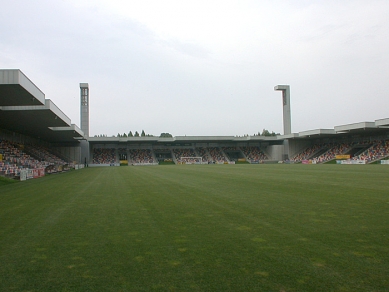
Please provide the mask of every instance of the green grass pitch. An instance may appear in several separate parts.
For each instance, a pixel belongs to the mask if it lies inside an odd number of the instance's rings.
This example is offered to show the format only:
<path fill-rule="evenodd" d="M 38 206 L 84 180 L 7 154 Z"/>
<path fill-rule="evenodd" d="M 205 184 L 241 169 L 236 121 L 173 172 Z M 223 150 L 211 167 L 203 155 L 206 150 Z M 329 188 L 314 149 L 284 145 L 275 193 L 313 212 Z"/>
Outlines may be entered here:
<path fill-rule="evenodd" d="M 389 291 L 389 167 L 380 165 L 183 165 L 175 166 L 90 168 L 18 183 L 0 185 L 0 291 L 278 291 Z"/>

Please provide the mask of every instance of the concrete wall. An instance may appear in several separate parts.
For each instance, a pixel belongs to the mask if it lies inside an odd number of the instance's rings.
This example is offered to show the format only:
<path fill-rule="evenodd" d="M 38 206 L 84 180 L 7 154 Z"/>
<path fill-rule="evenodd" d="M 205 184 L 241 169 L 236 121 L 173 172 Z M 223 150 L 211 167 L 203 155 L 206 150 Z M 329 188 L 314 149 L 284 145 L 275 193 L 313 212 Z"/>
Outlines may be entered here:
<path fill-rule="evenodd" d="M 270 160 L 275 160 L 279 161 L 283 160 L 284 145 L 270 145 L 263 150 L 270 156 Z"/>
<path fill-rule="evenodd" d="M 290 139 L 289 142 L 289 159 L 290 159 L 299 153 L 312 144 L 312 142 L 311 140 L 307 140 L 297 139 L 299 140 L 294 139 Z"/>
<path fill-rule="evenodd" d="M 83 141 L 80 141 L 80 158 L 79 162 L 80 164 L 84 164 L 86 162 L 88 165 L 91 161 L 90 160 L 90 155 L 89 142 L 85 140 L 81 140 Z"/>
<path fill-rule="evenodd" d="M 80 145 L 76 146 L 61 146 L 53 147 L 53 150 L 57 152 L 63 159 L 64 157 L 66 161 L 71 162 L 75 162 L 76 164 L 80 164 L 81 156 L 81 150 Z"/>

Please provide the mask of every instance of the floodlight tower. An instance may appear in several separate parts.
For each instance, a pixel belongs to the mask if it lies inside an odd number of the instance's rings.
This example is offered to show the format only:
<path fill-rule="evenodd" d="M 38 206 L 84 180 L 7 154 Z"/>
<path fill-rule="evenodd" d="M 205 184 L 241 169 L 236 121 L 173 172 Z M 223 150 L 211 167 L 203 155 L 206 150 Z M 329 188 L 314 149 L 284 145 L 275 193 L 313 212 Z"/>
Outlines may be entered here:
<path fill-rule="evenodd" d="M 81 129 L 84 133 L 84 136 L 85 140 L 81 140 L 80 142 L 81 150 L 81 159 L 80 163 L 84 164 L 85 167 L 88 166 L 90 159 L 91 159 L 90 154 L 90 148 L 88 140 L 89 136 L 89 88 L 88 83 L 80 83 L 80 119 Z"/>
<path fill-rule="evenodd" d="M 86 137 L 89 137 L 89 88 L 88 83 L 80 83 L 80 103 L 81 101 L 80 107 L 81 113 L 80 117 L 81 129 Z"/>
<path fill-rule="evenodd" d="M 290 86 L 288 85 L 278 85 L 274 87 L 274 90 L 278 91 L 282 91 L 283 111 L 283 119 L 284 135 L 292 134 L 291 133 L 291 119 L 290 98 Z M 284 149 L 282 154 L 283 158 L 283 160 L 289 160 L 289 141 L 285 138 L 283 145 L 284 145 Z"/>
<path fill-rule="evenodd" d="M 292 134 L 291 133 L 291 118 L 290 99 L 290 86 L 288 85 L 278 85 L 274 87 L 274 90 L 282 91 L 283 105 L 283 117 L 284 135 Z"/>

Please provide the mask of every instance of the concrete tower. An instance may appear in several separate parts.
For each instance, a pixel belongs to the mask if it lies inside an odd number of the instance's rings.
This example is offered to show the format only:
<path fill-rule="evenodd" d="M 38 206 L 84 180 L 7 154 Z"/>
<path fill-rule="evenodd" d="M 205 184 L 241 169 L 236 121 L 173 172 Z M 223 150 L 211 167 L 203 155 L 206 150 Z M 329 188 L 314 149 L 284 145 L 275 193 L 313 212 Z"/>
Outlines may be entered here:
<path fill-rule="evenodd" d="M 283 111 L 283 119 L 284 135 L 292 134 L 291 133 L 291 119 L 290 98 L 290 86 L 288 85 L 278 85 L 274 87 L 274 90 L 278 91 L 276 90 L 282 91 Z M 289 140 L 285 139 L 283 144 L 284 148 L 282 156 L 284 161 L 285 160 L 289 160 Z"/>
<path fill-rule="evenodd" d="M 80 113 L 80 117 L 81 129 L 84 133 L 85 137 L 88 138 L 89 136 L 89 90 L 88 83 L 80 83 L 80 103 L 81 101 L 80 108 L 81 112 Z"/>
<path fill-rule="evenodd" d="M 283 105 L 283 119 L 284 135 L 292 134 L 291 133 L 291 118 L 290 99 L 290 86 L 288 85 L 278 85 L 274 87 L 274 90 L 277 90 L 282 91 Z"/>
<path fill-rule="evenodd" d="M 88 83 L 80 83 L 80 119 L 81 129 L 84 133 L 84 136 L 85 140 L 81 140 L 80 142 L 81 150 L 81 159 L 80 163 L 85 164 L 83 165 L 88 166 L 90 159 L 90 152 L 88 139 L 89 137 L 89 88 Z"/>

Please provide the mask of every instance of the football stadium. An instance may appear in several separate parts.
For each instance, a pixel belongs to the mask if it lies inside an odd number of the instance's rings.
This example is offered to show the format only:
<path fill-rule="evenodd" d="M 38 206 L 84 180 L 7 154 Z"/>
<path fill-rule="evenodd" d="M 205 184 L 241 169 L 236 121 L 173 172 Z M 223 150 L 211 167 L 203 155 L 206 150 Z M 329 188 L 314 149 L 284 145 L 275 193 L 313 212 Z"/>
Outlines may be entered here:
<path fill-rule="evenodd" d="M 284 131 L 281 135 L 231 136 L 133 136 L 89 137 L 89 105 L 90 95 L 88 83 L 80 83 L 80 126 L 75 125 L 20 69 L 1 69 L 0 77 L 0 291 L 389 291 L 389 183 L 389 118 L 336 126 L 332 129 L 310 129 L 297 133 L 291 133 L 291 93 L 289 85 L 272 85 L 282 98 Z"/>

